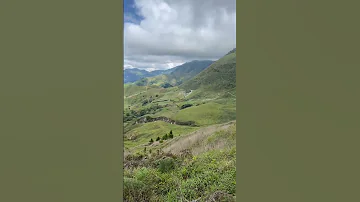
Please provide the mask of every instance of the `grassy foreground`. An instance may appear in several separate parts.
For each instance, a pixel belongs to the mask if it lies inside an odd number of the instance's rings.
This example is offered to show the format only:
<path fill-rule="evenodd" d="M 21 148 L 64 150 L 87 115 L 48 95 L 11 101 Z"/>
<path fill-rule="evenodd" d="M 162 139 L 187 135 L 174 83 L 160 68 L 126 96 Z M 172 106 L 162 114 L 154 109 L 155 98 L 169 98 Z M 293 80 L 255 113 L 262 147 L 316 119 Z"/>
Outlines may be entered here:
<path fill-rule="evenodd" d="M 125 160 L 124 187 L 124 201 L 218 201 L 235 201 L 236 177 L 236 155 L 235 140 L 236 136 L 235 129 L 235 124 L 233 124 L 216 132 L 212 131 L 206 135 L 202 132 L 183 137 L 161 150 L 140 152 L 127 156 Z M 180 146 L 184 146 L 182 140 L 189 139 L 190 136 L 192 141 L 180 152 L 174 152 L 175 154 L 168 150 L 174 149 Z"/>

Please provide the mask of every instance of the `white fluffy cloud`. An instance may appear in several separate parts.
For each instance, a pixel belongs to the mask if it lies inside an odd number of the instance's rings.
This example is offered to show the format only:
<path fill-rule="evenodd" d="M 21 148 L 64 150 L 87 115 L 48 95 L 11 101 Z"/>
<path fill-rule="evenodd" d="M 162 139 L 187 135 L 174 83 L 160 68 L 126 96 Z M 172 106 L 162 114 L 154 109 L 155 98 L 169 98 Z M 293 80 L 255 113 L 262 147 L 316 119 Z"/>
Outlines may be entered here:
<path fill-rule="evenodd" d="M 125 55 L 124 68 L 138 68 L 150 70 L 161 69 L 167 69 L 195 59 L 209 59 L 216 60 L 231 50 L 236 47 L 236 17 L 235 0 L 135 0 L 135 4 L 139 15 L 145 18 L 137 24 L 134 19 L 133 23 L 129 22 L 124 24 L 124 35 Z M 125 13 L 125 17 L 129 18 L 130 14 Z"/>

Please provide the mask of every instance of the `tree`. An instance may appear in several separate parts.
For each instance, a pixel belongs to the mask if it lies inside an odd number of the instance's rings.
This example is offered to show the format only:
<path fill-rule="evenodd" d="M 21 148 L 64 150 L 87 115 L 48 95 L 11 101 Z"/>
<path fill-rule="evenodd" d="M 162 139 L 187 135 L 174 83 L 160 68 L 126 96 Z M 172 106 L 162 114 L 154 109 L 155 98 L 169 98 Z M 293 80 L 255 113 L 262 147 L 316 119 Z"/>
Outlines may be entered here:
<path fill-rule="evenodd" d="M 169 134 L 172 135 L 173 134 L 172 131 L 171 129 Z"/>
<path fill-rule="evenodd" d="M 152 138 L 151 138 L 150 142 L 149 140 L 150 144 L 152 144 L 154 142 Z"/>
<path fill-rule="evenodd" d="M 144 153 L 146 153 L 146 147 L 144 147 Z"/>
<path fill-rule="evenodd" d="M 168 139 L 168 135 L 166 133 L 162 138 L 162 140 L 167 140 Z"/>
<path fill-rule="evenodd" d="M 172 139 L 174 137 L 173 134 L 169 134 L 169 138 Z"/>
<path fill-rule="evenodd" d="M 156 141 L 160 141 L 160 137 L 158 137 L 157 136 Z"/>

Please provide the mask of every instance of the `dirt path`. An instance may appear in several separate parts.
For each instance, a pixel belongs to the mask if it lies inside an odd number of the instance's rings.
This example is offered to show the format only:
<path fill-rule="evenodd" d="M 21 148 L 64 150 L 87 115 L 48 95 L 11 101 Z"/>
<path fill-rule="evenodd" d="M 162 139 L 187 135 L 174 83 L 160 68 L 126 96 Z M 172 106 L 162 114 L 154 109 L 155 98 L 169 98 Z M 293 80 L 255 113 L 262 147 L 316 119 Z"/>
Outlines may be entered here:
<path fill-rule="evenodd" d="M 185 95 L 185 97 L 189 96 L 193 91 L 194 90 L 190 90 L 190 92 L 189 93 Z"/>

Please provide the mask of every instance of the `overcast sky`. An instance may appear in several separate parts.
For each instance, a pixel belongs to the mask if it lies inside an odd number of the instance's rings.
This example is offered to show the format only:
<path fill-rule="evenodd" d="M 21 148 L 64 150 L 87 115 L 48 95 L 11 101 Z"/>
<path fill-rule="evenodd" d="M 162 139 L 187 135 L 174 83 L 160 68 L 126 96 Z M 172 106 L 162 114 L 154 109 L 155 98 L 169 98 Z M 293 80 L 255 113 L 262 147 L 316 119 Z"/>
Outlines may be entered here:
<path fill-rule="evenodd" d="M 231 50 L 236 47 L 236 17 L 235 0 L 124 0 L 124 49 L 125 55 L 124 68 L 135 68 L 144 69 L 150 71 L 160 69 L 167 69 L 184 63 L 196 59 L 200 60 L 204 59 L 217 60 Z"/>

